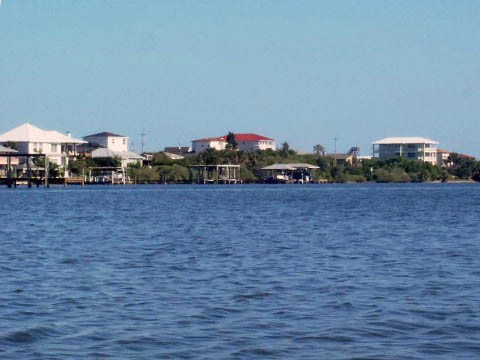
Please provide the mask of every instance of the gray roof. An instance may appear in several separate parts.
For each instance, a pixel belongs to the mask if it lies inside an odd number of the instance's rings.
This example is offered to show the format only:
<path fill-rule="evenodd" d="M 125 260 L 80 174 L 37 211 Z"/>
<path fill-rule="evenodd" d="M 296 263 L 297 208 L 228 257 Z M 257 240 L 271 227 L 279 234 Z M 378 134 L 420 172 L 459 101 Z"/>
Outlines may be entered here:
<path fill-rule="evenodd" d="M 15 153 L 19 151 L 0 145 L 0 153 Z"/>
<path fill-rule="evenodd" d="M 184 155 L 189 152 L 191 151 L 190 147 L 180 147 L 176 146 L 178 147 L 166 147 L 164 148 L 164 152 L 177 155 Z"/>
<path fill-rule="evenodd" d="M 116 134 L 109 132 L 100 132 L 95 134 L 84 136 L 84 138 L 93 137 L 127 137 L 125 136 Z"/>

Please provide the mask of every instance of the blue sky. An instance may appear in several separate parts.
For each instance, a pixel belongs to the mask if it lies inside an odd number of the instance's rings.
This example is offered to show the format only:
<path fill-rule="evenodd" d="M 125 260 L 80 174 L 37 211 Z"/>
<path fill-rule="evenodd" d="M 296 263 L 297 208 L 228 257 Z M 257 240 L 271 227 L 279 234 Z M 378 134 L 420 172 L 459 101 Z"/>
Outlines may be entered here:
<path fill-rule="evenodd" d="M 105 130 L 129 136 L 139 150 L 141 130 L 146 131 L 145 143 L 147 150 L 160 150 L 165 146 L 188 145 L 195 138 L 222 135 L 229 131 L 257 133 L 275 138 L 279 144 L 285 140 L 294 148 L 307 151 L 320 142 L 333 151 L 333 137 L 339 137 L 337 147 L 340 152 L 358 144 L 363 154 L 369 154 L 372 141 L 389 136 L 424 136 L 439 141 L 441 148 L 480 156 L 480 3 L 476 0 L 373 1 L 267 0 L 218 1 L 142 0 L 3 0 L 0 9 L 0 133 L 27 121 L 43 128 L 70 131 L 77 137 Z"/>

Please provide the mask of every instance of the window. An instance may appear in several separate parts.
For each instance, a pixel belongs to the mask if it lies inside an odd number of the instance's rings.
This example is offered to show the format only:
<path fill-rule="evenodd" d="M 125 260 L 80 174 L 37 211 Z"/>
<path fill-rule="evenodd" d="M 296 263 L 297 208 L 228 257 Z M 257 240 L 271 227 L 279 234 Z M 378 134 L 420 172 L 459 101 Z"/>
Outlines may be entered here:
<path fill-rule="evenodd" d="M 126 143 L 126 139 L 124 137 L 123 141 L 123 145 L 127 144 Z"/>
<path fill-rule="evenodd" d="M 113 137 L 112 139 L 112 144 L 114 144 L 115 143 L 115 139 Z"/>
<path fill-rule="evenodd" d="M 408 155 L 409 158 L 415 158 L 416 156 L 416 154 L 412 152 L 409 152 Z"/>
<path fill-rule="evenodd" d="M 427 157 L 430 157 L 430 152 L 425 152 L 425 156 Z"/>
<path fill-rule="evenodd" d="M 408 144 L 408 149 L 414 149 L 415 148 L 415 144 Z"/>
<path fill-rule="evenodd" d="M 430 148 L 430 144 L 425 144 L 425 148 Z"/>
<path fill-rule="evenodd" d="M 56 153 L 57 151 L 57 144 L 51 144 L 51 153 Z"/>

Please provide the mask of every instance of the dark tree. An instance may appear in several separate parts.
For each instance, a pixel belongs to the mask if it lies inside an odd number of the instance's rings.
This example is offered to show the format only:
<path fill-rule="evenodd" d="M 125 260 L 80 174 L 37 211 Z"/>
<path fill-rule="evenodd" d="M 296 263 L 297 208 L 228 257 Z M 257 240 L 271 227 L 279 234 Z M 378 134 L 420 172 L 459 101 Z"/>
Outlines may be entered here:
<path fill-rule="evenodd" d="M 315 154 L 318 155 L 325 155 L 325 151 L 326 151 L 324 146 L 320 144 L 318 144 L 313 147 L 313 149 Z"/>
<path fill-rule="evenodd" d="M 236 142 L 234 133 L 230 132 L 227 135 L 226 139 L 227 143 L 227 149 L 237 149 L 238 145 L 237 140 Z"/>

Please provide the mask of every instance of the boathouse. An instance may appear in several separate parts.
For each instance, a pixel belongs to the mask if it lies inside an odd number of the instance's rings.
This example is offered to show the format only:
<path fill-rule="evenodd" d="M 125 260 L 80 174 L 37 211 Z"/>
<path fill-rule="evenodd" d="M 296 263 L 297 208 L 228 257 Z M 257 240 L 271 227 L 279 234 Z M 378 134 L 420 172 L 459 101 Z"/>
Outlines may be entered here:
<path fill-rule="evenodd" d="M 320 168 L 318 166 L 304 163 L 292 163 L 288 164 L 275 164 L 262 168 L 262 170 L 265 174 L 264 178 L 264 182 L 271 183 L 309 183 L 313 182 L 313 171 Z"/>

